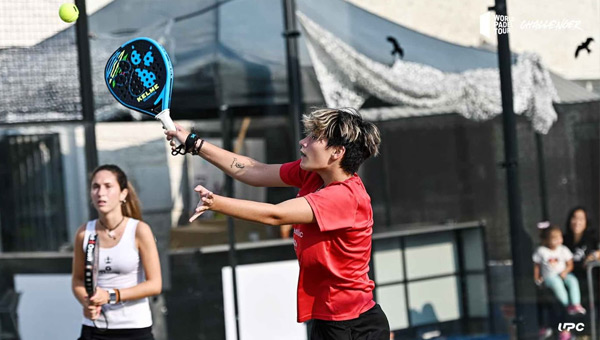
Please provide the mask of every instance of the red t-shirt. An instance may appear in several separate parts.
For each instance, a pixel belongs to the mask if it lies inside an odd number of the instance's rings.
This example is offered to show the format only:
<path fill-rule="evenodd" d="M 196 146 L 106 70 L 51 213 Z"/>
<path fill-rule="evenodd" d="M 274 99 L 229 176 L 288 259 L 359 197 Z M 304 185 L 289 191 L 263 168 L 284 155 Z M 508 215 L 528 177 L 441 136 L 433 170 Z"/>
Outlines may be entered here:
<path fill-rule="evenodd" d="M 373 216 L 370 198 L 359 176 L 355 174 L 350 178 L 342 182 L 334 182 L 322 189 L 323 181 L 317 173 L 301 170 L 300 160 L 281 165 L 280 176 L 285 183 L 300 188 L 298 197 L 304 197 L 310 205 L 318 223 L 294 225 L 294 246 L 299 262 L 300 268 L 297 297 L 298 323 L 311 319 L 332 320 L 338 321 L 354 319 L 374 306 L 373 295 L 374 283 L 368 276 L 371 247 L 371 238 L 373 222 Z"/>

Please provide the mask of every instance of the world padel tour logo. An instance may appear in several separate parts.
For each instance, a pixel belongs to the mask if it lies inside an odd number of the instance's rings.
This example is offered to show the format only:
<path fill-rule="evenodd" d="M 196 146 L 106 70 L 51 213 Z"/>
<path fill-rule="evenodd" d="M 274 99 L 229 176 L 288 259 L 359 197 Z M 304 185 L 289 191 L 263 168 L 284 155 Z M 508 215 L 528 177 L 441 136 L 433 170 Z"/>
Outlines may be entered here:
<path fill-rule="evenodd" d="M 493 33 L 494 35 L 501 34 L 506 34 L 510 33 L 511 26 L 514 21 L 514 18 L 508 16 L 502 15 L 495 15 L 490 12 L 486 12 L 480 16 L 480 34 L 490 38 Z"/>
<path fill-rule="evenodd" d="M 581 26 L 582 20 L 566 19 L 552 19 L 548 20 L 534 19 L 518 20 L 515 17 L 503 15 L 498 15 L 491 12 L 486 12 L 480 16 L 480 34 L 489 39 L 492 35 L 506 34 L 510 33 L 512 29 L 525 30 L 550 30 L 554 31 L 565 30 L 583 30 Z"/>

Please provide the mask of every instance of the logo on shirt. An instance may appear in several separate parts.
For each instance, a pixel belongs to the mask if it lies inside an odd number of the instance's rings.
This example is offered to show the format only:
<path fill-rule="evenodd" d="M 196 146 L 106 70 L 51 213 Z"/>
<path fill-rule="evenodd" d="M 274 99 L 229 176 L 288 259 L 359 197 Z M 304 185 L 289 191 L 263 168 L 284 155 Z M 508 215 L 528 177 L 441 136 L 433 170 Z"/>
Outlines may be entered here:
<path fill-rule="evenodd" d="M 580 248 L 576 248 L 573 254 L 573 257 L 574 261 L 578 262 L 582 261 L 585 257 L 586 249 L 587 251 L 587 246 L 584 246 Z"/>
<path fill-rule="evenodd" d="M 297 237 L 303 238 L 303 232 L 296 228 L 294 228 L 294 235 L 299 236 Z"/>
<path fill-rule="evenodd" d="M 109 264 L 113 261 L 112 260 L 108 255 L 105 260 L 106 265 L 107 264 Z"/>

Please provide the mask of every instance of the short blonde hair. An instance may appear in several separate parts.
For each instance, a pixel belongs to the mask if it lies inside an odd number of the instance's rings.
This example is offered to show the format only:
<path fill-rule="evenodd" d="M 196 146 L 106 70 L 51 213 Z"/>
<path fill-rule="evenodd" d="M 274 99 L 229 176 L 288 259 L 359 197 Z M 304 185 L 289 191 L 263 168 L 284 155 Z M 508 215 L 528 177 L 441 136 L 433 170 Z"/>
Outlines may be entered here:
<path fill-rule="evenodd" d="M 305 133 L 319 139 L 327 139 L 329 146 L 343 146 L 347 150 L 341 163 L 342 169 L 348 173 L 352 173 L 356 172 L 361 164 L 370 157 L 378 155 L 381 138 L 379 130 L 373 123 L 364 120 L 358 111 L 352 108 L 346 108 L 328 109 L 317 109 L 303 116 L 303 122 Z"/>

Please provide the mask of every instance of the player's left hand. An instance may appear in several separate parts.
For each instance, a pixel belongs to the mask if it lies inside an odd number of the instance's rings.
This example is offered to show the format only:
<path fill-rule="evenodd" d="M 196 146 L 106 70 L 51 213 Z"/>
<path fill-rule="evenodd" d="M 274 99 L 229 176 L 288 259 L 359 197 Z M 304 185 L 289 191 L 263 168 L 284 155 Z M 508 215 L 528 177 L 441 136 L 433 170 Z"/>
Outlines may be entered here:
<path fill-rule="evenodd" d="M 83 312 L 84 316 L 85 317 L 91 320 L 95 320 L 98 319 L 101 313 L 101 306 L 96 306 L 88 305 L 83 308 Z"/>
<path fill-rule="evenodd" d="M 204 187 L 198 184 L 194 189 L 198 194 L 200 199 L 195 210 L 195 214 L 190 217 L 189 222 L 192 222 L 206 211 L 211 209 L 214 202 L 214 194 L 210 191 Z"/>

